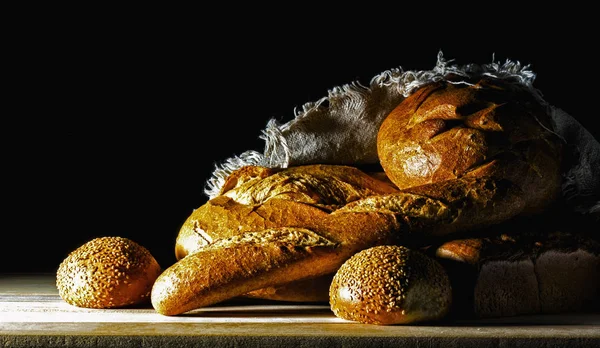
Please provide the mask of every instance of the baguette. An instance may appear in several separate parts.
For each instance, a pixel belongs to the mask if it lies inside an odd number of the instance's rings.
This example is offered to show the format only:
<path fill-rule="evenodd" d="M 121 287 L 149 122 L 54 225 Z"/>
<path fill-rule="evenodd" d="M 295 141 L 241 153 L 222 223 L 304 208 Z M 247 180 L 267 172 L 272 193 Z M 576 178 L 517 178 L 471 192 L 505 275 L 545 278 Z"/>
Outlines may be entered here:
<path fill-rule="evenodd" d="M 336 243 L 305 229 L 281 228 L 256 233 L 250 232 L 217 242 L 175 263 L 169 271 L 161 274 L 154 284 L 151 297 L 152 303 L 157 312 L 166 315 L 175 315 L 212 304 L 268 286 L 275 286 L 286 283 L 288 279 L 301 280 L 311 276 L 318 276 L 333 272 L 337 266 L 338 250 Z M 213 260 L 236 262 L 231 267 L 223 267 L 222 263 Z"/>

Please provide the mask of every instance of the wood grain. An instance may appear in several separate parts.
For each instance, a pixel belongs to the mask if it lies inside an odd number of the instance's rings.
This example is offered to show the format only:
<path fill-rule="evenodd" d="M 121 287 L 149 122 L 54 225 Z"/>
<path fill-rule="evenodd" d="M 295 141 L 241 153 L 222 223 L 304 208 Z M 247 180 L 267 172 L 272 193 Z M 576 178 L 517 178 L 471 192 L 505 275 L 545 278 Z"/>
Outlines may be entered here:
<path fill-rule="evenodd" d="M 360 324 L 336 318 L 326 305 L 304 305 L 248 300 L 235 300 L 189 312 L 184 315 L 169 317 L 156 313 L 149 304 L 125 309 L 87 309 L 74 307 L 63 301 L 58 295 L 52 274 L 0 274 L 0 347 L 122 347 L 133 346 L 156 347 L 213 347 L 217 346 L 272 347 L 290 345 L 297 347 L 338 346 L 393 346 L 414 347 L 420 346 L 477 347 L 484 345 L 531 347 L 592 347 L 600 345 L 600 313 L 581 315 L 555 315 L 531 316 L 473 321 L 443 322 L 434 325 L 396 326 L 384 326 Z"/>

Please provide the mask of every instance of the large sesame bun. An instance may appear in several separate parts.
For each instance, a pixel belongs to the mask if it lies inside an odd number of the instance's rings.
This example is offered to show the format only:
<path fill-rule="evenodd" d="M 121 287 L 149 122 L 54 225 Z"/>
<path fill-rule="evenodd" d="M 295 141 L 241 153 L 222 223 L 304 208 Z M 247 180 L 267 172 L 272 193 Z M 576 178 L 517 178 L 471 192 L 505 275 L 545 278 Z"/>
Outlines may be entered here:
<path fill-rule="evenodd" d="M 442 318 L 449 312 L 452 300 L 452 291 L 449 279 L 444 269 L 438 262 L 422 253 L 402 246 L 393 246 L 378 246 L 366 249 L 354 255 L 343 264 L 335 275 L 330 288 L 330 301 L 331 309 L 337 317 L 367 324 L 392 325 L 438 320 Z"/>
<path fill-rule="evenodd" d="M 150 292 L 154 282 L 160 273 L 162 269 L 148 250 L 130 239 L 119 237 L 100 237 L 87 242 L 69 254 L 57 269 L 56 282 L 60 297 L 68 303 L 75 306 L 87 308 L 113 308 L 139 304 L 150 301 Z"/>

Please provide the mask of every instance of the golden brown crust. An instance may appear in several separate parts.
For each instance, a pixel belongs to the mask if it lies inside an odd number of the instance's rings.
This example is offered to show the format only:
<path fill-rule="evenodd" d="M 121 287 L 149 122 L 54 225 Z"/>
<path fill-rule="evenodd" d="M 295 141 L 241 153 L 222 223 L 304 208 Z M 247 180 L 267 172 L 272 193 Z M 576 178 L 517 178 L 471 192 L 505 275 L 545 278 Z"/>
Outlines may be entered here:
<path fill-rule="evenodd" d="M 56 275 L 56 283 L 59 294 L 67 303 L 75 306 L 87 308 L 115 308 L 139 304 L 150 300 L 150 292 L 154 282 L 161 272 L 161 268 L 155 259 L 146 248 L 129 239 L 120 237 L 100 237 L 87 242 L 72 252 L 61 262 Z"/>
<path fill-rule="evenodd" d="M 413 323 L 440 319 L 449 312 L 452 301 L 452 291 L 448 277 L 444 269 L 438 262 L 422 253 L 400 246 L 387 245 L 368 248 L 357 253 L 345 262 L 334 276 L 330 290 L 330 306 L 335 315 L 341 318 L 368 324 L 388 325 Z"/>
<path fill-rule="evenodd" d="M 248 165 L 238 169 L 231 173 L 226 179 L 223 185 L 220 190 L 219 195 L 221 195 L 228 191 L 232 190 L 250 181 L 255 181 L 263 179 L 275 173 L 278 170 L 275 169 L 259 166 Z"/>
<path fill-rule="evenodd" d="M 239 183 L 221 194 L 230 197 L 239 203 L 249 205 L 261 204 L 273 198 L 285 199 L 314 205 L 332 211 L 350 202 L 369 196 L 394 192 L 396 188 L 383 181 L 378 180 L 354 167 L 337 165 L 307 165 L 292 167 L 280 171 L 269 170 L 260 170 L 253 167 L 252 172 L 259 172 L 261 177 L 250 179 L 246 178 L 243 183 Z M 242 176 L 247 176 L 247 168 L 242 168 Z M 239 172 L 234 172 L 230 177 L 236 177 L 240 176 Z"/>
<path fill-rule="evenodd" d="M 298 226 L 313 230 L 318 228 L 328 213 L 316 207 L 310 205 L 282 199 L 271 199 L 264 203 L 257 206 L 241 204 L 226 196 L 218 196 L 195 210 L 186 220 L 182 226 L 176 240 L 176 255 L 178 260 L 211 244 L 218 239 L 229 238 L 246 232 L 263 230 L 273 228 Z"/>
<path fill-rule="evenodd" d="M 220 238 L 226 238 L 248 231 L 258 231 L 269 228 L 296 226 L 312 229 L 319 225 L 327 213 L 350 202 L 369 196 L 391 193 L 397 190 L 393 185 L 367 174 L 356 168 L 348 166 L 318 165 L 307 165 L 278 171 L 255 166 L 244 167 L 228 176 L 223 194 L 209 201 L 193 212 L 182 225 L 176 240 L 176 256 L 178 260 Z"/>
<path fill-rule="evenodd" d="M 218 241 L 180 260 L 163 272 L 155 282 L 151 296 L 153 307 L 160 313 L 166 315 L 175 315 L 212 304 L 269 286 L 283 285 L 291 280 L 300 280 L 332 273 L 336 270 L 344 253 L 343 248 L 338 244 L 306 229 L 283 228 L 266 230 L 261 232 L 251 232 Z M 225 268 L 223 261 L 230 262 Z"/>
<path fill-rule="evenodd" d="M 351 203 L 333 213 L 349 212 L 384 212 L 392 214 L 398 219 L 403 231 L 402 242 L 407 243 L 409 239 L 428 238 L 432 236 L 442 236 L 461 231 L 467 231 L 501 222 L 513 217 L 523 211 L 525 204 L 522 191 L 506 180 L 499 180 L 493 177 L 484 177 L 480 178 L 467 176 L 457 180 L 451 180 L 404 189 L 392 194 L 368 197 Z"/>
<path fill-rule="evenodd" d="M 483 238 L 466 238 L 464 239 L 453 240 L 446 242 L 437 248 L 436 247 L 435 255 L 439 258 L 447 259 L 452 261 L 461 262 L 472 265 L 476 265 L 480 260 L 483 243 Z"/>
<path fill-rule="evenodd" d="M 525 88 L 512 83 L 487 79 L 483 79 L 473 84 L 454 84 L 442 81 L 424 86 L 400 103 L 382 123 L 377 139 L 378 152 L 381 164 L 391 181 L 402 189 L 470 176 L 478 177 L 489 176 L 507 180 L 525 193 L 526 209 L 534 211 L 544 207 L 558 196 L 561 179 L 561 144 L 557 136 L 550 131 L 551 126 L 548 114 Z"/>

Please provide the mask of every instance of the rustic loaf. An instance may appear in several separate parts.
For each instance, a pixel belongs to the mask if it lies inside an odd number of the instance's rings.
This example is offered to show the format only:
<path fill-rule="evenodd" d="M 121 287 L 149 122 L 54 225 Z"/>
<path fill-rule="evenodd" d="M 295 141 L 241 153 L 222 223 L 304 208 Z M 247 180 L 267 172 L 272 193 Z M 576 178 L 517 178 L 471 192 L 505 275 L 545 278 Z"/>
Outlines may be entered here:
<path fill-rule="evenodd" d="M 178 260 L 208 245 L 218 239 L 231 237 L 244 232 L 277 227 L 298 226 L 308 228 L 327 213 L 337 209 L 353 201 L 369 196 L 390 193 L 398 190 L 394 186 L 354 167 L 346 166 L 316 165 L 308 165 L 279 170 L 256 166 L 244 167 L 230 174 L 219 196 L 194 210 L 182 225 L 175 243 L 175 253 Z M 249 214 L 254 208 L 258 213 Z M 292 204 L 287 202 L 294 202 L 300 204 Z"/>
<path fill-rule="evenodd" d="M 557 198 L 560 191 L 562 164 L 562 142 L 552 130 L 551 120 L 546 110 L 524 86 L 507 80 L 485 78 L 456 84 L 443 81 L 429 84 L 419 89 L 397 106 L 383 122 L 378 134 L 377 143 L 380 162 L 387 176 L 401 189 L 451 180 L 459 180 L 466 176 L 500 178 L 523 192 L 521 198 L 527 211 L 540 211 Z"/>
<path fill-rule="evenodd" d="M 573 217 L 581 222 L 570 224 L 548 215 L 535 219 L 518 219 L 495 226 L 487 231 L 487 237 L 474 236 L 448 241 L 430 250 L 447 271 L 453 288 L 455 306 L 452 315 L 456 317 L 490 318 L 523 315 L 591 312 L 600 310 L 600 239 L 592 224 L 581 224 L 585 217 Z"/>

